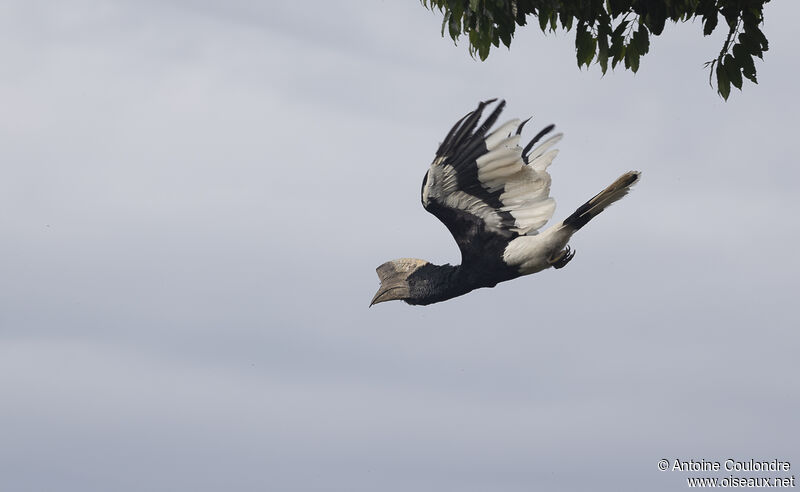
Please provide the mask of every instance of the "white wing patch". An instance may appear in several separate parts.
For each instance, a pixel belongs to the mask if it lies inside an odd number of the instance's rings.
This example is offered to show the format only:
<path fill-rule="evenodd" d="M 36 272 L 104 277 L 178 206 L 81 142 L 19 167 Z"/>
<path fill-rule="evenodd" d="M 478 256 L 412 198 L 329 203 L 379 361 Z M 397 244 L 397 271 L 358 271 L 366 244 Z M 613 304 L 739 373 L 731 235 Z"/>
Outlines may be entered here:
<path fill-rule="evenodd" d="M 557 154 L 557 150 L 548 150 L 562 138 L 562 134 L 557 134 L 541 144 L 528 155 L 528 165 L 523 158 L 522 149 L 519 145 L 520 135 L 509 136 L 510 132 L 515 131 L 519 126 L 520 120 L 512 120 L 484 139 L 489 152 L 476 159 L 479 180 L 484 188 L 490 192 L 502 191 L 500 198 L 503 206 L 500 210 L 510 212 L 516 222 L 511 230 L 521 235 L 536 233 L 553 215 L 555 208 L 555 202 L 549 195 L 551 178 L 546 170 Z"/>
<path fill-rule="evenodd" d="M 501 232 L 510 230 L 520 235 L 532 235 L 552 218 L 555 208 L 555 200 L 549 196 L 551 179 L 547 169 L 559 151 L 551 148 L 562 138 L 562 134 L 554 135 L 524 156 L 518 132 L 521 120 L 515 119 L 502 125 L 483 139 L 487 152 L 475 159 L 473 166 L 477 165 L 477 183 L 463 183 L 459 186 L 457 170 L 447 160 L 445 156 L 439 157 L 431 164 L 422 193 L 422 200 L 426 208 L 432 198 L 446 207 L 465 211 L 483 220 L 488 229 Z M 499 199 L 493 198 L 491 204 L 475 195 L 485 195 L 474 189 L 476 185 Z M 513 225 L 509 224 L 508 215 L 503 218 L 500 212 L 507 212 L 514 220 Z"/>
<path fill-rule="evenodd" d="M 455 169 L 449 165 L 441 165 L 441 159 L 437 159 L 431 167 L 428 173 L 426 183 L 422 191 L 422 202 L 427 205 L 431 196 L 435 196 L 446 206 L 451 208 L 465 211 L 482 219 L 491 228 L 498 229 L 502 228 L 502 220 L 495 209 L 480 199 L 459 189 Z"/>
<path fill-rule="evenodd" d="M 487 228 L 498 229 L 502 229 L 502 221 L 500 217 L 493 208 L 481 200 L 471 195 L 461 191 L 457 191 L 447 196 L 444 200 L 445 205 L 454 208 L 466 211 L 484 220 L 486 224 Z"/>

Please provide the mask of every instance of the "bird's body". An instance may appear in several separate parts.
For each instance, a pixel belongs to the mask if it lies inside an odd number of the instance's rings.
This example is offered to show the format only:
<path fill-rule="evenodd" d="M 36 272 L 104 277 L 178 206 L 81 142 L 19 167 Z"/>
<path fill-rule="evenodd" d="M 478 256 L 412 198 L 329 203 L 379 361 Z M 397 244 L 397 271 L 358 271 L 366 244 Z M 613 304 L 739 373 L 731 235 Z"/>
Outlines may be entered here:
<path fill-rule="evenodd" d="M 518 145 L 524 121 L 512 120 L 487 135 L 505 105 L 502 100 L 482 124 L 478 126 L 484 108 L 493 101 L 486 101 L 456 123 L 440 146 L 422 184 L 421 196 L 423 206 L 445 224 L 457 242 L 462 255 L 462 265 L 434 265 L 424 260 L 403 258 L 385 263 L 376 269 L 382 285 L 371 304 L 392 300 L 403 300 L 410 304 L 425 305 L 453 298 L 482 287 L 494 287 L 497 283 L 537 272 L 550 267 L 561 268 L 569 262 L 574 254 L 567 244 L 573 234 L 610 204 L 622 198 L 639 178 L 639 172 L 626 172 L 607 188 L 580 207 L 568 218 L 543 231 L 537 232 L 553 215 L 556 202 L 549 196 L 550 176 L 546 170 L 558 151 L 550 148 L 562 137 L 558 133 L 534 148 L 535 144 L 553 129 L 553 124 L 540 131 L 524 149 Z"/>

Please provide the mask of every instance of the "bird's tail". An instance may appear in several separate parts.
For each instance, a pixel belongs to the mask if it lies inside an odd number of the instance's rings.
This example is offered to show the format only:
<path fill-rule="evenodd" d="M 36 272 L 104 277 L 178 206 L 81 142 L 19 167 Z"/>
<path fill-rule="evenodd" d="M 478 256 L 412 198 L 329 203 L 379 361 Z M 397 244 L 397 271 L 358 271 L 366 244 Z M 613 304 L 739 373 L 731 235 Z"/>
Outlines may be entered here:
<path fill-rule="evenodd" d="M 629 171 L 621 176 L 605 189 L 581 206 L 571 215 L 563 221 L 564 225 L 576 230 L 581 228 L 593 218 L 601 213 L 608 206 L 622 198 L 630 191 L 630 187 L 636 183 L 640 177 L 640 172 L 636 171 Z"/>

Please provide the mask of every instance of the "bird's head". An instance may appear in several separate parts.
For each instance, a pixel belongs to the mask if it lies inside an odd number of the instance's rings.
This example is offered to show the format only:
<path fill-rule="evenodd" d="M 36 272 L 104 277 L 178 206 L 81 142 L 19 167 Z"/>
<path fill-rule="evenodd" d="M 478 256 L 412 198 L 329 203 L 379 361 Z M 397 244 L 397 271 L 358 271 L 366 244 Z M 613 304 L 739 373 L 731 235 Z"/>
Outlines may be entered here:
<path fill-rule="evenodd" d="M 430 263 L 419 259 L 405 258 L 389 261 L 379 266 L 376 270 L 381 283 L 380 287 L 370 303 L 370 306 L 382 302 L 394 300 L 405 300 L 411 298 L 411 287 L 408 281 L 408 277 L 422 267 Z"/>

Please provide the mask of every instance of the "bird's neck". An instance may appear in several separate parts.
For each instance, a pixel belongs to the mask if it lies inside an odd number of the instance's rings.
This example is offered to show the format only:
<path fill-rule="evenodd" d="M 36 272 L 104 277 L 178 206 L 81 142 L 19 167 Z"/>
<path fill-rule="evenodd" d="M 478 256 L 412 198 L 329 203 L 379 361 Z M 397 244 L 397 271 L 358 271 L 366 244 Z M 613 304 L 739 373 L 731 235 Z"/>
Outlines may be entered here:
<path fill-rule="evenodd" d="M 417 305 L 425 305 L 443 301 L 462 295 L 476 288 L 480 287 L 461 265 L 454 266 L 449 264 L 439 265 L 428 264 L 413 273 L 408 279 L 410 288 L 411 297 L 405 300 L 408 304 Z"/>

